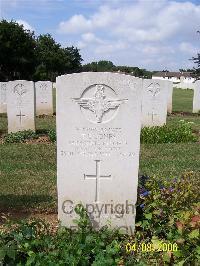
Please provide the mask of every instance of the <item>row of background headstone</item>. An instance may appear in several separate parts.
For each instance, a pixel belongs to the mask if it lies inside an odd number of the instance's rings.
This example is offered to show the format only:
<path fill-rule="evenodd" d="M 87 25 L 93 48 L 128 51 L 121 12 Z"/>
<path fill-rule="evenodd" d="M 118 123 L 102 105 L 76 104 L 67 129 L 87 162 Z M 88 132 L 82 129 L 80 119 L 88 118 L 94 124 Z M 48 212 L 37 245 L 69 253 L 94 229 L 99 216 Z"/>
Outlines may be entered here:
<path fill-rule="evenodd" d="M 40 81 L 35 83 L 36 93 L 36 115 L 52 115 L 53 110 L 52 99 L 52 83 L 49 81 Z M 193 106 L 193 113 L 198 113 L 200 108 L 199 91 L 200 81 L 195 81 L 197 82 L 193 83 L 191 89 L 195 90 L 194 91 Z M 6 113 L 6 90 L 7 82 L 0 82 L 0 113 Z M 169 90 L 168 99 L 168 104 L 167 109 L 168 113 L 172 113 L 172 94 L 173 86 L 175 89 L 176 85 L 175 87 L 174 83 L 172 88 L 172 82 L 170 81 L 165 81 L 169 83 L 168 90 Z M 57 83 L 53 83 L 53 87 L 55 88 Z"/>
<path fill-rule="evenodd" d="M 35 115 L 53 115 L 53 94 L 52 96 L 53 83 L 49 81 L 40 81 L 35 83 L 31 81 L 19 80 L 15 80 L 17 81 L 3 82 L 0 83 L 0 113 L 7 113 L 8 119 L 8 132 L 15 132 L 29 129 L 35 131 Z"/>
<path fill-rule="evenodd" d="M 36 115 L 52 115 L 53 113 L 53 97 L 52 93 L 53 83 L 49 81 L 39 81 L 34 83 L 35 88 L 35 92 L 34 94 L 36 98 Z M 7 111 L 7 89 L 9 82 L 0 82 L 0 113 L 6 113 Z M 15 82 L 20 83 L 22 83 L 24 87 L 25 85 L 23 84 L 28 84 L 27 81 L 22 80 L 21 82 L 20 80 Z"/>
<path fill-rule="evenodd" d="M 5 113 L 8 108 L 8 132 L 15 132 L 30 129 L 35 131 L 35 115 L 53 115 L 53 94 L 52 96 L 53 83 L 49 81 L 40 81 L 35 83 L 31 81 L 19 81 L 1 82 L 0 85 L 0 113 Z M 142 102 L 141 106 L 142 110 L 142 126 L 160 126 L 166 123 L 167 113 L 172 113 L 172 103 L 173 83 L 170 81 L 143 79 L 143 86 Z M 200 81 L 195 82 L 193 105 L 193 112 L 198 112 L 200 108 Z"/>

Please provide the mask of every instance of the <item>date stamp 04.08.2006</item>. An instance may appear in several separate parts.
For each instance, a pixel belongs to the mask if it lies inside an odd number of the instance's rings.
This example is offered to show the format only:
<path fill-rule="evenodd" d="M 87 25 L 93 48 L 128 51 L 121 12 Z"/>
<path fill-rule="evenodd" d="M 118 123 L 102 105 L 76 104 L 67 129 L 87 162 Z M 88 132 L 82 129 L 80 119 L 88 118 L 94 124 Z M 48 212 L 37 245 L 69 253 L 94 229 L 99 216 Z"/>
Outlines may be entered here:
<path fill-rule="evenodd" d="M 132 243 L 128 242 L 125 246 L 125 248 L 127 253 L 136 252 L 174 252 L 178 251 L 178 245 L 175 243 L 165 243 L 163 242 L 158 244 L 157 242 L 156 244 L 149 242 L 151 243 L 144 243 L 146 242 L 138 243 Z"/>

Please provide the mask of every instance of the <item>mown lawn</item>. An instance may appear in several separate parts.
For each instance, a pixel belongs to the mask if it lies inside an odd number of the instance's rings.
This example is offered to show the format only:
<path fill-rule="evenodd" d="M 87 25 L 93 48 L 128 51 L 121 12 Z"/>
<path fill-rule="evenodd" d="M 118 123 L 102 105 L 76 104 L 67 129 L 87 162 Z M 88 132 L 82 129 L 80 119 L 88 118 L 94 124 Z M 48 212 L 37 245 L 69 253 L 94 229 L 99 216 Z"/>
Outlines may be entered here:
<path fill-rule="evenodd" d="M 56 210 L 56 146 L 53 144 L 5 144 L 1 146 L 1 173 L 0 204 L 0 210 L 6 210 L 9 208 L 25 209 L 32 208 L 51 212 Z M 200 149 L 199 144 L 194 143 L 186 144 L 161 144 L 141 145 L 140 168 L 140 174 L 144 174 L 150 176 L 154 175 L 167 177 L 176 177 L 187 171 L 194 171 L 200 178 Z"/>
<path fill-rule="evenodd" d="M 56 148 L 55 144 L 0 144 L 0 212 L 7 211 L 10 209 L 38 211 L 56 212 L 56 206 L 57 202 L 56 193 Z M 163 176 L 167 178 L 179 176 L 186 171 L 194 171 L 199 178 L 200 176 L 200 147 L 199 143 L 176 144 L 145 144 L 141 145 L 140 164 L 140 174 Z M 192 95 L 190 90 L 184 90 L 174 89 L 174 95 L 173 106 L 174 110 L 186 112 L 191 109 L 191 100 Z M 176 124 L 179 120 L 183 119 L 187 121 L 193 122 L 192 128 L 196 133 L 200 131 L 200 116 L 189 114 L 185 115 L 181 114 L 173 114 L 168 117 L 167 123 L 172 124 Z M 42 117 L 36 119 L 36 127 L 38 133 L 45 133 L 47 130 L 55 128 L 55 116 L 51 117 Z M 0 115 L 0 135 L 7 133 L 7 120 L 6 115 Z"/>
<path fill-rule="evenodd" d="M 173 91 L 173 112 L 192 112 L 193 98 L 193 90 L 189 89 L 180 89 L 174 88 Z"/>
<path fill-rule="evenodd" d="M 10 207 L 17 208 L 25 208 L 32 207 L 42 209 L 48 209 L 55 207 L 56 199 L 56 147 L 52 144 L 4 144 L 0 146 L 1 152 L 1 173 L 0 204 L 0 209 L 5 209 Z"/>

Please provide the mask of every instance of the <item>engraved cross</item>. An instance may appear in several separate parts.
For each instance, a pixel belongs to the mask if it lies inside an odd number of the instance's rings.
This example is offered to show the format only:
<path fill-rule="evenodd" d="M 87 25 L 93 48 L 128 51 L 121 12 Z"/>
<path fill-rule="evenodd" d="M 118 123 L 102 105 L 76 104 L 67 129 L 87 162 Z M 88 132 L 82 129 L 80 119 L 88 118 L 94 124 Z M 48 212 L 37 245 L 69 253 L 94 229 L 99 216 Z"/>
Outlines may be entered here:
<path fill-rule="evenodd" d="M 96 174 L 94 175 L 88 175 L 84 174 L 84 179 L 86 180 L 91 179 L 89 180 L 94 179 L 96 180 L 95 191 L 95 202 L 98 202 L 99 200 L 99 196 L 100 184 L 100 180 L 103 179 L 107 178 L 107 179 L 111 178 L 111 175 L 101 175 L 100 173 L 101 171 L 100 166 L 100 162 L 102 161 L 98 160 L 95 160 L 96 164 Z"/>
<path fill-rule="evenodd" d="M 153 112 L 155 111 L 153 109 L 152 113 L 148 113 L 149 117 L 150 115 L 153 123 L 154 121 L 154 117 L 159 115 Z"/>
<path fill-rule="evenodd" d="M 20 109 L 20 114 L 19 114 L 15 116 L 20 117 L 20 125 L 22 122 L 22 117 L 24 117 L 26 116 L 22 114 L 21 110 Z"/>

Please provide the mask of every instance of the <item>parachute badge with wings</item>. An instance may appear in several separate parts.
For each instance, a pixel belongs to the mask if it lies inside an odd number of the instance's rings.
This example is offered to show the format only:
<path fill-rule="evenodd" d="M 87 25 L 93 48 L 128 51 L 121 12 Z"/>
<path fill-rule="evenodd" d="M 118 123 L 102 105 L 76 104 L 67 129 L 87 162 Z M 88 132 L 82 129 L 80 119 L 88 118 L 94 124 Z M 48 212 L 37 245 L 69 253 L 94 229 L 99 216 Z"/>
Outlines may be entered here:
<path fill-rule="evenodd" d="M 104 113 L 110 110 L 110 109 L 114 109 L 118 108 L 121 104 L 127 101 L 128 99 L 117 100 L 107 99 L 106 100 L 106 96 L 104 92 L 104 86 L 102 85 L 96 85 L 96 91 L 94 94 L 94 98 L 81 98 L 83 97 L 77 98 L 73 98 L 74 101 L 81 107 L 89 110 L 95 114 L 96 120 L 97 123 L 101 123 Z"/>

